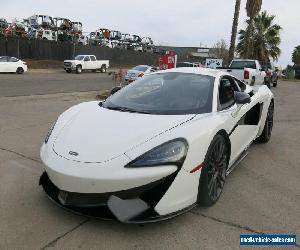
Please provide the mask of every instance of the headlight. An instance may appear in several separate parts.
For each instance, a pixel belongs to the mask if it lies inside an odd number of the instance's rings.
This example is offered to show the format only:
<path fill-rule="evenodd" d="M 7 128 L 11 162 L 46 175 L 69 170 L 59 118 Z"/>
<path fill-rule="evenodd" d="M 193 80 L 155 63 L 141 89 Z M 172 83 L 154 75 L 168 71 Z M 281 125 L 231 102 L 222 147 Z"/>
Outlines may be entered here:
<path fill-rule="evenodd" d="M 48 141 L 55 126 L 56 122 L 54 122 L 50 128 L 46 136 L 45 140 L 44 141 L 46 145 Z"/>
<path fill-rule="evenodd" d="M 135 167 L 143 167 L 163 165 L 172 165 L 181 166 L 183 163 L 185 159 L 188 148 L 188 145 L 186 140 L 181 138 L 180 139 L 176 139 L 165 143 L 147 152 L 133 161 L 124 167 L 130 168 Z"/>

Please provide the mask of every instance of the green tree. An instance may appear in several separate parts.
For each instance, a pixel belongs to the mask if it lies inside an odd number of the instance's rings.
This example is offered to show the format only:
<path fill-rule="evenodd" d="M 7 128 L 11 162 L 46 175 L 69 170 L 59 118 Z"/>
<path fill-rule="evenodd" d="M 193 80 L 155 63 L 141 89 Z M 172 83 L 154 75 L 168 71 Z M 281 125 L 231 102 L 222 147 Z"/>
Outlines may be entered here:
<path fill-rule="evenodd" d="M 262 4 L 262 0 L 247 0 L 246 7 L 246 11 L 247 15 L 249 18 L 249 23 L 248 21 L 249 27 L 248 31 L 247 29 L 246 38 L 246 52 L 245 57 L 248 58 L 249 58 L 250 52 L 252 49 L 253 45 L 251 37 L 251 33 L 252 34 L 254 18 L 257 16 L 261 9 Z"/>
<path fill-rule="evenodd" d="M 236 0 L 235 7 L 234 17 L 233 22 L 232 28 L 231 39 L 229 53 L 229 62 L 233 60 L 234 57 L 235 45 L 237 35 L 238 23 L 239 16 L 240 10 L 241 0 Z"/>
<path fill-rule="evenodd" d="M 296 47 L 295 48 L 292 54 L 292 61 L 293 61 L 295 65 L 300 65 L 300 45 Z"/>
<path fill-rule="evenodd" d="M 256 59 L 262 61 L 269 61 L 271 57 L 274 60 L 278 60 L 278 58 L 281 53 L 279 46 L 281 41 L 280 36 L 280 32 L 282 28 L 278 25 L 274 23 L 275 15 L 270 15 L 265 11 L 257 15 L 253 20 L 253 28 L 250 27 L 250 22 L 249 18 L 246 22 L 248 24 L 245 30 L 239 30 L 239 41 L 236 49 L 240 56 L 244 58 Z M 253 46 L 252 45 L 248 52 L 247 36 L 248 32 L 250 35 Z M 250 32 L 251 28 L 251 33 Z"/>

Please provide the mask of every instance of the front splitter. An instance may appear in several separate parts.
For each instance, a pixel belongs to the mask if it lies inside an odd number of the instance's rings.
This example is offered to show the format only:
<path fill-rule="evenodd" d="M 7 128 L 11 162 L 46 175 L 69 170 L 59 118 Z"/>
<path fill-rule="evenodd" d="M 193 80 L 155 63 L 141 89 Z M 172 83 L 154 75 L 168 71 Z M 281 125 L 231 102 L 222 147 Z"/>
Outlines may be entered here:
<path fill-rule="evenodd" d="M 76 214 L 91 218 L 106 220 L 116 220 L 125 223 L 142 224 L 166 220 L 177 216 L 190 210 L 196 206 L 196 203 L 186 208 L 167 215 L 159 215 L 154 209 L 155 206 L 160 199 L 164 194 L 174 179 L 172 176 L 163 179 L 140 187 L 122 191 L 102 194 L 82 194 L 63 191 L 56 187 L 49 178 L 45 171 L 40 178 L 39 184 L 41 185 L 48 196 L 53 202 L 66 210 Z"/>

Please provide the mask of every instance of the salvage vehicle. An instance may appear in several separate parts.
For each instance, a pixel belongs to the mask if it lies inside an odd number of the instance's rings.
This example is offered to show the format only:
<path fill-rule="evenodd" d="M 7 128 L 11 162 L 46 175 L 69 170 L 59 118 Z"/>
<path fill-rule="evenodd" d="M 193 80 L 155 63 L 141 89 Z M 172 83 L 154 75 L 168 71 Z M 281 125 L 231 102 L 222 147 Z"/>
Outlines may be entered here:
<path fill-rule="evenodd" d="M 40 184 L 51 199 L 64 208 L 83 214 L 100 218 L 115 219 L 127 223 L 142 223 L 168 219 L 178 215 L 198 205 L 210 206 L 217 202 L 223 190 L 226 177 L 246 155 L 249 147 L 254 140 L 265 143 L 270 140 L 273 122 L 274 100 L 272 92 L 264 85 L 251 87 L 225 72 L 211 69 L 191 68 L 176 68 L 162 71 L 148 75 L 126 86 L 103 102 L 95 101 L 82 103 L 71 108 L 64 112 L 51 127 L 40 150 L 40 154 L 45 170 L 40 179 Z"/>
<path fill-rule="evenodd" d="M 79 74 L 84 70 L 90 70 L 95 71 L 100 70 L 100 72 L 105 73 L 109 67 L 109 60 L 97 60 L 95 55 L 78 55 L 73 59 L 75 60 L 65 60 L 64 63 L 64 68 L 67 73 L 71 73 L 72 71 L 76 71 L 77 74 Z"/>
<path fill-rule="evenodd" d="M 125 76 L 125 82 L 127 82 L 129 83 L 134 81 L 146 75 L 154 72 L 158 70 L 157 69 L 155 66 L 141 65 L 139 65 L 127 71 L 126 75 Z"/>
<path fill-rule="evenodd" d="M 27 63 L 14 57 L 6 56 L 0 56 L 0 72 L 3 73 L 13 73 L 22 74 L 25 72 L 27 72 Z"/>
<path fill-rule="evenodd" d="M 39 28 L 39 29 L 28 32 L 28 37 L 32 39 L 33 38 L 46 40 L 53 41 L 57 41 L 57 38 L 56 31 L 43 29 L 44 28 Z"/>
<path fill-rule="evenodd" d="M 7 27 L 8 27 L 8 23 L 7 23 L 6 19 L 2 18 L 0 18 L 0 36 L 4 36 L 4 33 L 6 32 L 4 32 Z"/>
<path fill-rule="evenodd" d="M 45 29 L 54 29 L 55 27 L 54 21 L 52 17 L 47 15 L 33 15 L 23 21 L 24 23 L 25 24 L 34 29 L 44 28 Z"/>
<path fill-rule="evenodd" d="M 221 70 L 226 71 L 237 78 L 238 79 L 252 86 L 254 85 L 258 85 L 267 84 L 266 80 L 266 74 L 262 68 L 259 62 L 260 61 L 249 59 L 233 59 L 228 68 L 226 68 L 222 67 L 216 68 Z"/>
<path fill-rule="evenodd" d="M 143 51 L 146 52 L 154 53 L 153 52 L 154 48 L 154 44 L 152 39 L 149 37 L 143 37 L 141 42 L 143 47 Z"/>

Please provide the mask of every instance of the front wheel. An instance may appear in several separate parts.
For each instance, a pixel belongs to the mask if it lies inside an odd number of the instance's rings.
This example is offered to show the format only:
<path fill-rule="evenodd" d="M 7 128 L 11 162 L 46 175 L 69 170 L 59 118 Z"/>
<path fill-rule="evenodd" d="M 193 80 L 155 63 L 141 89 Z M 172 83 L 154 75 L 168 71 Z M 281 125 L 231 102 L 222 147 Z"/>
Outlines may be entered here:
<path fill-rule="evenodd" d="M 270 140 L 273 126 L 273 121 L 274 107 L 274 103 L 272 100 L 269 106 L 267 115 L 265 123 L 264 128 L 261 135 L 256 139 L 256 141 L 262 143 L 266 143 Z"/>
<path fill-rule="evenodd" d="M 82 68 L 79 64 L 76 68 L 76 73 L 78 74 L 82 73 Z"/>
<path fill-rule="evenodd" d="M 217 134 L 213 139 L 210 145 L 206 155 L 203 168 L 201 173 L 199 185 L 198 196 L 197 200 L 198 204 L 206 206 L 210 206 L 214 204 L 219 198 L 222 192 L 225 182 L 227 166 L 228 166 L 228 149 L 225 137 L 221 134 Z"/>
<path fill-rule="evenodd" d="M 23 74 L 24 73 L 24 69 L 22 67 L 18 67 L 20 68 L 17 68 L 16 73 L 19 74 Z"/>
<path fill-rule="evenodd" d="M 276 79 L 274 83 L 273 81 L 273 87 L 277 87 L 278 79 Z"/>

